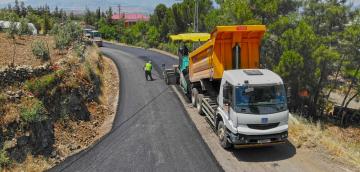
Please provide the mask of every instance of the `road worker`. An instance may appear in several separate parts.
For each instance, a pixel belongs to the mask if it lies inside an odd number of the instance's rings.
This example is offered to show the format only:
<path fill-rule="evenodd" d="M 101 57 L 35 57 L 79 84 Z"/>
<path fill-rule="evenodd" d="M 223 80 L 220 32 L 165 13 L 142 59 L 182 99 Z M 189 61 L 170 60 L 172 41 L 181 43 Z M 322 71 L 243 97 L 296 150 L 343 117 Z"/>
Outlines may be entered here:
<path fill-rule="evenodd" d="M 150 78 L 150 81 L 153 81 L 152 75 L 151 70 L 152 72 L 152 63 L 153 62 L 149 61 L 144 65 L 145 75 L 145 77 L 148 82 L 149 79 L 147 78 Z"/>

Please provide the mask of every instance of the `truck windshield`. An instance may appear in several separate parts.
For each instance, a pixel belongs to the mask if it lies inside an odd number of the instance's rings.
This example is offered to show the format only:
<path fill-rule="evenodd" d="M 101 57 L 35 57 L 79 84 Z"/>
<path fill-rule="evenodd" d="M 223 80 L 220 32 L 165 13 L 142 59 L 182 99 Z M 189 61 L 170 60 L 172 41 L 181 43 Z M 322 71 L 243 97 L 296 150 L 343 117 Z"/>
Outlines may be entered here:
<path fill-rule="evenodd" d="M 92 34 L 94 38 L 97 37 L 101 37 L 99 32 L 92 32 Z"/>
<path fill-rule="evenodd" d="M 280 112 L 287 110 L 287 102 L 286 97 L 285 90 L 283 85 L 272 85 L 268 86 L 239 86 L 235 87 L 235 99 L 234 110 L 239 113 L 256 114 L 268 114 Z"/>

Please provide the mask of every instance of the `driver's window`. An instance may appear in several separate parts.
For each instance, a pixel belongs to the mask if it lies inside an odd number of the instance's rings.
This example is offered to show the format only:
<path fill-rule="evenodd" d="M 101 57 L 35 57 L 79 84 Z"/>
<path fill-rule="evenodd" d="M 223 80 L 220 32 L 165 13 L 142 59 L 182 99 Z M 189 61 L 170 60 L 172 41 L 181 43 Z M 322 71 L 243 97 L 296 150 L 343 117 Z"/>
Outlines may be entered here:
<path fill-rule="evenodd" d="M 232 104 L 233 100 L 233 87 L 230 83 L 226 82 L 223 88 L 223 95 L 224 101 L 224 105 L 230 105 L 230 107 L 233 103 Z"/>

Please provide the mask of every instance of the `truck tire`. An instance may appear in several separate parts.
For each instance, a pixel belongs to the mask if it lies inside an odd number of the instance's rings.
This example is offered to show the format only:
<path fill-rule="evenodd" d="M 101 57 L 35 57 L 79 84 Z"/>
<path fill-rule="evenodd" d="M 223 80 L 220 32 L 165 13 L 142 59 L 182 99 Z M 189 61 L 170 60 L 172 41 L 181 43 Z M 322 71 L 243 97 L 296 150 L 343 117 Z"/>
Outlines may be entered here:
<path fill-rule="evenodd" d="M 191 103 L 193 107 L 196 107 L 197 103 L 198 92 L 196 88 L 193 88 L 191 92 Z"/>
<path fill-rule="evenodd" d="M 169 81 L 167 72 L 164 72 L 164 78 L 166 85 L 169 85 Z"/>
<path fill-rule="evenodd" d="M 202 110 L 202 103 L 204 95 L 202 94 L 198 94 L 197 99 L 197 103 L 196 108 L 198 113 L 203 116 L 204 114 L 204 112 Z"/>
<path fill-rule="evenodd" d="M 220 144 L 224 149 L 230 149 L 232 146 L 232 144 L 228 141 L 227 136 L 227 131 L 226 126 L 225 126 L 223 121 L 219 121 L 219 123 L 217 129 L 217 134 L 219 138 Z"/>

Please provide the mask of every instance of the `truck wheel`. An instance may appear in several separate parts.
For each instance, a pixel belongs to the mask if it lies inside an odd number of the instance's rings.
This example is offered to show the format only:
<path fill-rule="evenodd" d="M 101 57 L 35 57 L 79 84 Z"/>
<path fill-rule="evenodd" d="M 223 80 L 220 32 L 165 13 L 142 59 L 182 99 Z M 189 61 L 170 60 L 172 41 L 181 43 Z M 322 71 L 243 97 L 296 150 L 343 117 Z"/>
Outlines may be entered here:
<path fill-rule="evenodd" d="M 220 144 L 224 149 L 228 149 L 231 148 L 232 144 L 228 141 L 227 136 L 226 126 L 225 126 L 223 121 L 219 121 L 219 123 L 217 129 L 217 134 L 219 138 Z"/>
<path fill-rule="evenodd" d="M 196 88 L 193 88 L 191 92 L 191 102 L 193 107 L 196 107 L 197 104 L 197 100 L 198 92 Z"/>
<path fill-rule="evenodd" d="M 197 99 L 197 103 L 196 107 L 197 111 L 200 115 L 204 115 L 204 112 L 202 110 L 202 101 L 204 100 L 202 100 L 204 96 L 203 94 L 198 94 Z"/>
<path fill-rule="evenodd" d="M 164 72 L 164 78 L 166 85 L 169 85 L 169 81 L 168 77 L 167 72 Z"/>

